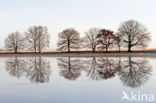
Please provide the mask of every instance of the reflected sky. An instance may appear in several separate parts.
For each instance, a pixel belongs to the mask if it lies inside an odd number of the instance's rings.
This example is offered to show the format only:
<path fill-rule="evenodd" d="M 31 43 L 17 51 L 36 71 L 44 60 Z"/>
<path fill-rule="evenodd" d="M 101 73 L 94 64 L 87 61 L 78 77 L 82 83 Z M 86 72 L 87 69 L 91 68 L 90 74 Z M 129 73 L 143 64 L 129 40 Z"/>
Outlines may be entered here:
<path fill-rule="evenodd" d="M 55 102 L 60 103 L 105 103 L 105 102 L 110 103 L 116 103 L 114 102 L 123 103 L 130 103 L 127 101 L 121 101 L 122 91 L 126 91 L 127 93 L 140 91 L 144 93 L 151 93 L 156 94 L 155 89 L 156 91 L 156 84 L 155 86 L 156 79 L 156 75 L 155 64 L 156 60 L 155 58 L 129 57 L 90 57 L 86 58 L 74 57 L 47 57 L 38 56 L 34 57 L 20 57 L 0 58 L 0 64 L 1 68 L 0 73 L 1 78 L 0 79 L 1 84 L 0 87 L 0 102 L 3 103 L 47 103 L 51 103 Z"/>

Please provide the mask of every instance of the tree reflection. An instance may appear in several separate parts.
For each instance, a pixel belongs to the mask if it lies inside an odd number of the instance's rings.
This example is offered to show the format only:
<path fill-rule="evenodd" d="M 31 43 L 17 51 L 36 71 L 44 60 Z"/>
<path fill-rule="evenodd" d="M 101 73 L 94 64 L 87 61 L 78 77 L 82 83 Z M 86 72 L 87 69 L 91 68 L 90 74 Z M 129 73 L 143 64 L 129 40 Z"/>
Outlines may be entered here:
<path fill-rule="evenodd" d="M 88 66 L 89 70 L 88 71 L 88 76 L 93 80 L 98 80 L 111 78 L 115 76 L 115 75 L 119 69 L 120 68 L 116 66 L 116 62 L 112 59 L 107 57 L 103 57 L 97 58 L 93 57 L 93 59 L 89 61 Z"/>
<path fill-rule="evenodd" d="M 116 76 L 117 73 L 121 80 L 123 84 L 123 85 L 134 88 L 137 87 L 139 87 L 148 81 L 150 76 L 151 76 L 151 65 L 150 67 L 148 61 L 144 59 L 140 59 L 134 58 L 132 60 L 132 57 L 128 57 L 128 60 L 121 60 L 121 57 L 116 58 L 106 57 L 94 57 L 90 60 L 86 60 L 89 62 L 86 62 L 87 64 L 86 68 L 88 68 L 87 72 L 87 76 L 88 76 L 93 80 L 99 80 L 112 78 Z"/>
<path fill-rule="evenodd" d="M 32 82 L 39 83 L 44 83 L 49 81 L 49 79 L 51 72 L 50 65 L 49 60 L 48 62 L 45 58 L 44 60 L 40 55 L 39 57 L 35 57 L 28 59 L 24 59 L 17 57 L 16 57 L 12 59 L 8 59 L 6 62 L 6 69 L 9 73 L 9 74 L 18 78 L 22 77 L 20 76 L 25 76 L 29 78 Z"/>
<path fill-rule="evenodd" d="M 110 78 L 115 77 L 116 72 L 117 74 L 118 69 L 116 68 L 115 61 L 112 59 L 107 57 L 105 58 L 100 58 L 98 61 L 98 65 L 99 71 L 98 69 L 99 75 L 102 77 L 100 78 L 106 79 Z"/>
<path fill-rule="evenodd" d="M 87 75 L 88 76 L 93 80 L 100 80 L 101 78 L 98 72 L 98 67 L 96 57 L 93 57 L 91 61 L 90 59 L 88 62 L 85 63 L 89 64 L 85 67 L 88 68 Z"/>
<path fill-rule="evenodd" d="M 129 55 L 128 59 L 121 59 L 121 57 L 117 58 L 105 57 L 95 57 L 83 59 L 74 58 L 70 57 L 58 58 L 58 64 L 60 71 L 60 75 L 67 79 L 71 80 L 75 80 L 81 75 L 81 71 L 83 71 L 87 72 L 87 76 L 93 80 L 98 80 L 109 79 L 114 77 L 118 74 L 119 77 L 122 82 L 125 86 L 134 88 L 139 87 L 144 84 L 148 81 L 151 75 L 151 67 L 146 59 L 141 58 L 137 58 L 131 57 Z M 23 58 L 15 56 L 17 57 L 6 60 L 6 69 L 12 77 L 13 76 L 19 78 L 22 76 L 29 78 L 31 82 L 38 83 L 44 83 L 49 81 L 50 76 L 51 72 L 50 65 L 49 61 L 45 58 L 43 58 L 40 56 L 33 57 L 29 58 Z"/>
<path fill-rule="evenodd" d="M 33 82 L 38 83 L 42 83 L 50 81 L 49 80 L 49 79 L 51 72 L 50 65 L 49 61 L 48 61 L 45 59 L 41 58 L 41 56 L 37 57 L 35 57 L 28 62 L 27 77 Z"/>
<path fill-rule="evenodd" d="M 134 88 L 139 87 L 148 81 L 150 76 L 151 76 L 151 66 L 149 66 L 149 64 L 147 60 L 143 59 L 138 59 L 134 58 L 134 60 L 132 57 L 128 57 L 128 58 L 129 59 L 124 61 L 124 65 L 122 69 L 119 72 L 120 79 L 123 83 L 126 86 Z"/>
<path fill-rule="evenodd" d="M 73 80 L 77 79 L 80 75 L 81 73 L 81 69 L 83 66 L 82 67 L 81 63 L 79 59 L 73 59 L 70 57 L 66 58 L 59 58 L 58 61 L 58 65 L 60 69 L 60 75 L 66 78 L 66 79 Z"/>
<path fill-rule="evenodd" d="M 9 74 L 18 78 L 19 78 L 23 75 L 26 70 L 26 65 L 27 67 L 26 62 L 25 60 L 18 57 L 16 57 L 14 58 L 8 59 L 6 62 L 6 69 L 9 73 Z"/>

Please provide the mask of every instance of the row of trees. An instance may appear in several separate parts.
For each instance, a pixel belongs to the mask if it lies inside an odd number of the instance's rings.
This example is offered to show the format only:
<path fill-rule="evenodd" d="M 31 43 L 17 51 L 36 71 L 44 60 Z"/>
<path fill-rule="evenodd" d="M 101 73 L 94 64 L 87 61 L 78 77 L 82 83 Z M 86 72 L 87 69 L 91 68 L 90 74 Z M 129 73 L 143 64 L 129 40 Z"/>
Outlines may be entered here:
<path fill-rule="evenodd" d="M 47 27 L 39 26 L 32 26 L 34 27 L 30 27 L 24 34 L 21 34 L 21 33 L 17 31 L 10 34 L 8 36 L 5 41 L 5 47 L 9 50 L 14 50 L 15 52 L 16 54 L 18 50 L 22 50 L 27 49 L 32 50 L 36 52 L 42 52 L 40 51 L 48 47 L 49 47 L 49 42 L 50 40 L 48 31 Z"/>
<path fill-rule="evenodd" d="M 118 47 L 120 52 L 121 47 L 123 48 L 127 48 L 130 53 L 131 51 L 131 49 L 134 48 L 144 48 L 148 46 L 148 42 L 150 41 L 150 34 L 145 26 L 137 21 L 133 20 L 129 20 L 122 23 L 121 24 L 118 29 L 117 33 L 115 33 L 111 30 L 107 29 L 93 28 L 89 29 L 85 34 L 84 38 L 80 39 L 79 33 L 75 30 L 71 28 L 72 29 L 67 29 L 63 31 L 59 34 L 58 49 L 61 50 L 68 50 L 69 53 L 70 51 L 70 49 L 76 49 L 80 47 L 90 48 L 94 53 L 96 50 L 97 49 L 104 50 L 105 48 L 106 52 L 107 52 L 109 48 L 111 48 Z"/>
<path fill-rule="evenodd" d="M 73 49 L 85 48 L 90 49 L 94 52 L 98 49 L 101 50 L 105 50 L 106 52 L 111 48 L 118 48 L 120 52 L 121 48 L 127 48 L 130 53 L 132 48 L 144 48 L 148 46 L 148 42 L 150 41 L 150 34 L 145 26 L 137 21 L 133 20 L 129 20 L 120 24 L 120 25 L 117 32 L 115 33 L 114 31 L 107 29 L 94 28 L 90 28 L 86 33 L 85 31 L 85 36 L 81 39 L 80 36 L 79 32 L 72 28 L 66 29 L 59 33 L 59 37 L 57 45 L 59 51 L 60 50 L 64 50 L 70 52 L 72 48 Z M 5 41 L 5 45 L 7 49 L 12 50 L 14 50 L 16 54 L 18 50 L 23 50 L 24 48 L 28 48 L 29 50 L 33 50 L 36 52 L 41 52 L 41 50 L 46 49 L 49 45 L 50 37 L 46 27 L 38 26 L 33 26 L 35 27 L 31 27 L 24 33 L 25 35 L 23 36 L 18 32 L 11 33 Z"/>

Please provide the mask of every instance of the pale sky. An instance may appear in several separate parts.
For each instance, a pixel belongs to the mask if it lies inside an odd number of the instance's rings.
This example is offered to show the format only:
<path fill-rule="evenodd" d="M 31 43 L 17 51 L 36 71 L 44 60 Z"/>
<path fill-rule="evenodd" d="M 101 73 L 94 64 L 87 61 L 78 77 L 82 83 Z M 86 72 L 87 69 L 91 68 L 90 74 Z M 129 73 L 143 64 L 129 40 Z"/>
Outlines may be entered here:
<path fill-rule="evenodd" d="M 27 30 L 29 26 L 40 25 L 47 26 L 51 37 L 50 47 L 49 49 L 55 50 L 56 48 L 57 39 L 58 33 L 67 28 L 74 28 L 78 31 L 79 31 L 81 35 L 85 35 L 83 33 L 91 27 L 96 27 L 110 29 L 116 32 L 117 29 L 119 25 L 122 21 L 127 21 L 125 20 L 133 19 L 137 20 L 142 23 L 147 27 L 151 34 L 152 38 L 152 42 L 150 43 L 150 47 L 152 48 L 156 48 L 156 28 L 155 30 L 156 24 L 156 0 L 0 0 L 0 48 L 4 48 L 4 41 L 8 34 L 15 31 L 19 31 L 23 33 Z"/>

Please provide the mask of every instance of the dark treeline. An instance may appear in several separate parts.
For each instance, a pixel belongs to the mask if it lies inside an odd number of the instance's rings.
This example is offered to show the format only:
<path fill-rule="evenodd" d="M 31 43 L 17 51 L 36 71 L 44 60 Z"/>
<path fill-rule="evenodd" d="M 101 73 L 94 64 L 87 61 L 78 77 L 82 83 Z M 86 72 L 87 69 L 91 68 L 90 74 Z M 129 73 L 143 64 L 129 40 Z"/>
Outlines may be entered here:
<path fill-rule="evenodd" d="M 141 23 L 137 21 L 133 20 L 127 20 L 129 21 L 122 22 L 119 27 L 116 33 L 112 30 L 107 29 L 103 28 L 91 28 L 87 31 L 85 32 L 85 36 L 81 38 L 79 32 L 72 28 L 69 28 L 64 30 L 58 34 L 58 38 L 57 49 L 60 50 L 64 51 L 71 52 L 72 49 L 76 50 L 83 49 L 91 49 L 93 53 L 97 51 L 95 50 L 105 50 L 107 53 L 109 49 L 118 49 L 119 53 L 121 50 L 121 48 L 124 49 L 126 48 L 130 53 L 135 48 L 139 49 L 141 48 L 143 49 L 148 46 L 148 43 L 151 39 L 150 34 L 145 26 Z M 7 50 L 10 50 L 15 52 L 16 53 L 19 51 L 26 50 L 30 50 L 32 51 L 41 53 L 42 50 L 44 50 L 49 47 L 50 39 L 50 38 L 47 27 L 39 26 L 34 26 L 29 28 L 28 29 L 24 34 L 23 32 L 23 34 L 17 31 L 9 34 L 5 41 L 5 46 Z"/>

